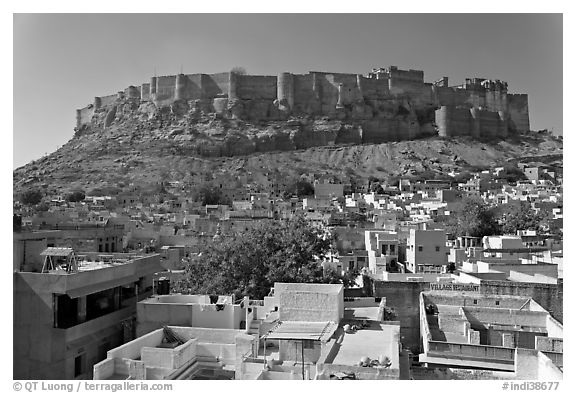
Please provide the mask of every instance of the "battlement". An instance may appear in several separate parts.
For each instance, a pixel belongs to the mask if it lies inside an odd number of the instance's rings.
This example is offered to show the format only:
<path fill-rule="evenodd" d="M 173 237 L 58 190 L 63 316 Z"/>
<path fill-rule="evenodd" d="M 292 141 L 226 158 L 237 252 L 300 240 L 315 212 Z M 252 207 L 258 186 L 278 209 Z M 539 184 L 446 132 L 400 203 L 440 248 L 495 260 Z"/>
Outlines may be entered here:
<path fill-rule="evenodd" d="M 430 83 L 424 83 L 424 71 L 411 69 L 403 70 L 395 66 L 385 68 L 375 68 L 366 75 L 359 74 L 312 71 L 306 74 L 297 74 L 282 72 L 277 75 L 252 75 L 227 72 L 212 74 L 185 74 L 154 76 L 139 86 L 130 86 L 116 94 L 94 98 L 94 103 L 77 111 L 77 128 L 89 124 L 96 114 L 107 111 L 105 127 L 114 121 L 116 107 L 126 101 L 139 101 L 152 103 L 158 108 L 179 104 L 183 108 L 194 106 L 208 112 L 216 113 L 224 117 L 248 120 L 283 120 L 292 115 L 317 116 L 349 121 L 362 127 L 363 141 L 377 142 L 389 140 L 410 139 L 434 133 L 436 129 L 446 136 L 465 134 L 505 137 L 511 120 L 515 130 L 525 130 L 529 126 L 527 100 L 527 94 L 508 94 L 508 85 L 505 81 L 480 78 L 467 78 L 462 85 L 449 87 L 447 76 Z M 451 131 L 443 119 L 452 124 L 470 124 L 457 131 Z M 480 126 L 471 110 L 480 111 Z M 435 109 L 440 111 L 436 116 Z"/>

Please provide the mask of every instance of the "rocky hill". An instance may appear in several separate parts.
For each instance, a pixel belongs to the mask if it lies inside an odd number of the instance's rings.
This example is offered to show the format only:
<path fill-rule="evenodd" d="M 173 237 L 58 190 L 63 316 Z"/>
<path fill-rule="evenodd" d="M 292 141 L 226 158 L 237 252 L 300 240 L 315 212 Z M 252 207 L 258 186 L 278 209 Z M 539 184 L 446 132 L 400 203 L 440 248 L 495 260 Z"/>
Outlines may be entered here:
<path fill-rule="evenodd" d="M 73 138 L 54 153 L 16 169 L 13 174 L 15 196 L 26 189 L 42 189 L 47 195 L 63 193 L 78 187 L 87 191 L 106 186 L 126 187 L 131 183 L 147 183 L 156 184 L 161 181 L 178 180 L 193 184 L 208 174 L 226 173 L 231 175 L 267 173 L 278 171 L 287 177 L 310 172 L 339 176 L 347 175 L 382 178 L 427 173 L 445 174 L 453 170 L 500 165 L 512 160 L 535 161 L 562 161 L 562 141 L 547 134 L 537 133 L 510 137 L 505 140 L 482 142 L 467 137 L 453 138 L 441 138 L 434 136 L 424 139 L 376 144 L 360 144 L 345 137 L 356 126 L 339 120 L 300 118 L 291 118 L 286 121 L 250 122 L 227 119 L 197 110 L 181 112 L 174 106 L 158 110 L 152 103 L 146 103 L 135 107 L 128 102 L 124 106 L 115 106 L 114 113 L 103 111 L 94 116 L 90 125 L 77 130 Z"/>

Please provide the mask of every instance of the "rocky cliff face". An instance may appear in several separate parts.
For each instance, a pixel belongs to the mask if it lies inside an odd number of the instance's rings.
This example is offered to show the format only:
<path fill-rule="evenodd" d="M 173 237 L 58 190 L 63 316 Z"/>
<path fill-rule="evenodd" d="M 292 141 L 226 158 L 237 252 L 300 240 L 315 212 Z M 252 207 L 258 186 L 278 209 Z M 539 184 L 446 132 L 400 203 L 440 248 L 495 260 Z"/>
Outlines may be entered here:
<path fill-rule="evenodd" d="M 252 122 L 227 118 L 215 113 L 207 113 L 204 103 L 178 103 L 158 109 L 153 103 L 133 99 L 117 100 L 115 105 L 96 109 L 89 124 L 78 129 L 71 140 L 55 152 L 14 171 L 14 194 L 33 188 L 43 190 L 45 194 L 59 194 L 75 188 L 87 190 L 111 186 L 123 188 L 132 183 L 156 184 L 168 180 L 178 180 L 192 186 L 215 174 L 235 176 L 248 174 L 257 179 L 273 172 L 282 176 L 298 176 L 303 173 L 323 174 L 343 178 L 348 176 L 381 178 L 412 175 L 426 171 L 444 175 L 450 171 L 475 166 L 501 165 L 511 159 L 554 154 L 561 160 L 562 142 L 555 138 L 538 134 L 485 143 L 465 137 L 451 138 L 430 137 L 425 139 L 367 145 L 371 132 L 358 123 L 338 119 L 296 117 L 281 121 Z M 405 120 L 391 118 L 386 120 L 393 125 Z"/>
<path fill-rule="evenodd" d="M 402 105 L 390 105 L 378 109 L 376 117 L 371 114 L 368 118 L 347 115 L 346 110 L 366 111 L 371 108 L 344 108 L 333 116 L 295 116 L 288 118 L 270 116 L 269 108 L 262 108 L 254 103 L 239 102 L 228 106 L 224 114 L 215 112 L 214 103 L 209 100 L 177 101 L 168 106 L 157 107 L 154 103 L 133 98 L 117 98 L 115 103 L 95 110 L 89 123 L 82 125 L 77 131 L 77 136 L 101 133 L 110 129 L 124 129 L 133 131 L 133 138 L 175 140 L 186 150 L 194 154 L 210 157 L 247 155 L 258 152 L 301 150 L 312 147 L 344 144 L 377 143 L 386 140 L 412 139 L 417 135 L 434 135 L 436 131 L 430 120 L 431 113 L 416 113 L 407 102 Z M 277 118 L 277 120 L 257 120 L 262 118 Z M 268 111 L 265 117 L 263 112 Z"/>

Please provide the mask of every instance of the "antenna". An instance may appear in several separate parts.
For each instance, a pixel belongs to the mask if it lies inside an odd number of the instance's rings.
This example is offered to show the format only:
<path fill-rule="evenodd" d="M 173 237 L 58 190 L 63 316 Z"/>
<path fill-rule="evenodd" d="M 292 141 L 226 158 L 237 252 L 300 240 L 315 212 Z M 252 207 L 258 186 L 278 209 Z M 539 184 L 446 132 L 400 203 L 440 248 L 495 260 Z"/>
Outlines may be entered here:
<path fill-rule="evenodd" d="M 183 74 L 183 66 L 181 63 L 180 68 L 180 74 Z"/>
<path fill-rule="evenodd" d="M 156 66 L 154 66 L 154 77 L 158 76 L 157 75 Z"/>

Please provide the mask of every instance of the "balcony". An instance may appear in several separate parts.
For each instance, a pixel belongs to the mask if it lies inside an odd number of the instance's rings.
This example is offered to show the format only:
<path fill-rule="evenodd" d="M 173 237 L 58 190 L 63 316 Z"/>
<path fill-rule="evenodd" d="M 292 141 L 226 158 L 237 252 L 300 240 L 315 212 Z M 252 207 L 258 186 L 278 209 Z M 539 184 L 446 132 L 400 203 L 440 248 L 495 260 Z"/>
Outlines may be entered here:
<path fill-rule="evenodd" d="M 113 312 L 69 328 L 65 330 L 66 342 L 69 343 L 88 336 L 97 334 L 105 329 L 119 324 L 124 320 L 129 318 L 135 314 L 135 309 L 130 307 L 122 309 Z"/>

